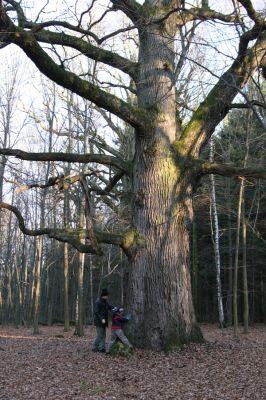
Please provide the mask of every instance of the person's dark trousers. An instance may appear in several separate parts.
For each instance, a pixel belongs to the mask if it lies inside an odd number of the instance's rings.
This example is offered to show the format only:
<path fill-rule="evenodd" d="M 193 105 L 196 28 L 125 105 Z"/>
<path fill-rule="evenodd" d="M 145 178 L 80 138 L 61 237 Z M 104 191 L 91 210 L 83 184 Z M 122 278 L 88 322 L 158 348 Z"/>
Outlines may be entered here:
<path fill-rule="evenodd" d="M 106 329 L 107 328 L 103 327 L 96 326 L 96 337 L 93 346 L 92 350 L 95 351 L 99 351 L 103 352 L 105 351 L 106 333 Z"/>

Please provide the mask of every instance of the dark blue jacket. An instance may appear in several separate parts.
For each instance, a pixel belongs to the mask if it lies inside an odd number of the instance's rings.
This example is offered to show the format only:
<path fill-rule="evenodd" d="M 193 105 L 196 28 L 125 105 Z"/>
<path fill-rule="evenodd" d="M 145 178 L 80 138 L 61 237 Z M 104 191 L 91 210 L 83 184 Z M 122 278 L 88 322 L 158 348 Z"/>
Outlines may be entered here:
<path fill-rule="evenodd" d="M 98 298 L 95 303 L 94 310 L 94 325 L 100 327 L 107 327 L 108 325 L 108 311 L 112 309 L 113 307 L 105 300 L 101 298 Z M 105 324 L 102 324 L 102 319 L 105 319 Z"/>

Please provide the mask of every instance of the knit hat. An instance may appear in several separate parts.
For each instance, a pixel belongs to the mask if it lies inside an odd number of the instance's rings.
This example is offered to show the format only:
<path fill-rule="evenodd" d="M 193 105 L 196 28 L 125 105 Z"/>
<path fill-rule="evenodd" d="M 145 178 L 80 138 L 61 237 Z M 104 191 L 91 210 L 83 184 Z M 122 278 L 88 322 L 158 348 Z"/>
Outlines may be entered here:
<path fill-rule="evenodd" d="M 101 292 L 101 297 L 106 296 L 110 295 L 109 294 L 108 290 L 105 288 L 103 288 Z"/>

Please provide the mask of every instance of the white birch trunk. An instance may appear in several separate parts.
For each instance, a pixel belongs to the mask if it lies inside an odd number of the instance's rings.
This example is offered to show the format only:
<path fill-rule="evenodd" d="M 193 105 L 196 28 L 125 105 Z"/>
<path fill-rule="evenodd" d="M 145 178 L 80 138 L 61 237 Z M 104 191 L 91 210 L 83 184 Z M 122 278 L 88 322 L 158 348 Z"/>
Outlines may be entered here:
<path fill-rule="evenodd" d="M 214 225 L 214 229 L 212 233 L 214 247 L 215 257 L 216 276 L 217 288 L 217 297 L 218 305 L 219 319 L 220 327 L 223 328 L 224 324 L 224 312 L 222 298 L 221 275 L 220 249 L 219 246 L 219 225 L 217 209 L 216 198 L 215 183 L 215 179 L 213 174 L 210 175 L 211 185 L 211 205 Z M 213 153 L 214 149 L 213 140 L 211 140 L 210 145 L 210 158 L 211 163 L 213 160 Z"/>

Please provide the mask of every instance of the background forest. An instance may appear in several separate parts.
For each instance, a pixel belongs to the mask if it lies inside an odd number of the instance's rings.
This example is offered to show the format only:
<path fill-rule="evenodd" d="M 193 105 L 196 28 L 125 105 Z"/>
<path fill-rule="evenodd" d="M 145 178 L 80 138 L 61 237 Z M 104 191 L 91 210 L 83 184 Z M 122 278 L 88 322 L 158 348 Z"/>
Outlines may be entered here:
<path fill-rule="evenodd" d="M 123 173 L 134 156 L 136 139 L 133 127 L 107 111 L 108 107 L 102 108 L 47 79 L 17 50 L 3 48 L 1 64 L 0 108 L 0 149 L 12 149 L 6 156 L 3 150 L 0 156 L 0 201 L 10 204 L 9 210 L 0 209 L 0 324 L 33 326 L 36 334 L 40 324 L 47 325 L 64 322 L 65 330 L 75 323 L 77 335 L 82 336 L 84 325 L 92 323 L 94 301 L 102 287 L 107 287 L 110 292 L 110 302 L 115 305 L 123 305 L 128 288 L 128 258 L 120 247 L 115 245 L 115 235 L 109 243 L 106 235 L 101 246 L 101 255 L 81 253 L 81 243 L 71 246 L 61 237 L 50 235 L 38 235 L 36 230 L 48 228 L 71 230 L 85 229 L 90 232 L 92 253 L 99 253 L 95 236 L 101 231 L 113 233 L 130 229 L 132 193 L 128 175 Z M 232 325 L 234 300 L 238 306 L 238 318 L 246 326 L 255 322 L 266 322 L 266 180 L 240 177 L 228 177 L 220 175 L 205 175 L 193 196 L 194 217 L 191 235 L 191 277 L 194 308 L 198 322 L 216 322 L 223 326 Z M 179 130 L 184 132 L 197 106 L 217 80 L 216 70 L 224 71 L 232 61 L 236 42 L 250 25 L 245 14 L 246 27 L 235 24 L 233 36 L 225 25 L 219 26 L 215 35 L 213 27 L 202 22 L 202 13 L 209 10 L 208 2 L 202 2 L 202 12 L 198 7 L 200 23 L 194 21 L 179 28 L 179 41 L 176 45 L 176 119 Z M 210 142 L 203 150 L 202 159 L 233 164 L 239 167 L 265 167 L 266 144 L 265 87 L 260 71 L 256 71 L 245 88 L 239 90 L 228 114 L 217 126 Z M 103 88 L 106 94 L 114 94 L 132 105 L 136 104 L 136 87 L 130 77 L 125 78 L 122 72 L 105 66 L 95 59 L 84 59 L 73 48 L 67 51 L 51 44 L 50 54 L 62 70 L 74 70 L 77 76 Z M 127 58 L 134 62 L 138 46 L 135 30 L 123 28 L 119 37 L 121 43 L 128 41 L 125 51 Z M 85 12 L 97 22 L 91 24 L 91 28 L 96 31 L 103 18 L 96 18 L 103 10 L 97 8 L 94 16 L 90 10 Z M 57 154 L 61 161 L 37 160 L 37 153 Z M 105 48 L 122 50 L 114 37 Z M 65 159 L 63 153 L 80 155 L 80 161 Z M 17 10 L 17 2 L 7 1 L 7 11 Z M 23 151 L 32 154 L 32 161 L 23 160 Z M 236 16 L 244 9 L 232 2 Z M 121 16 L 117 19 L 125 25 L 125 20 Z M 121 237 L 117 235 L 117 245 L 121 242 Z M 63 16 L 71 9 L 66 7 Z M 90 161 L 85 164 L 83 156 Z M 258 17 L 256 23 L 263 24 Z"/>
<path fill-rule="evenodd" d="M 35 323 L 35 330 L 38 331 L 38 324 L 65 323 L 66 330 L 72 324 L 76 324 L 78 334 L 82 335 L 84 324 L 91 324 L 93 316 L 93 303 L 101 287 L 109 287 L 112 304 L 124 304 L 124 293 L 127 289 L 127 259 L 122 250 L 112 245 L 104 245 L 104 255 L 81 254 L 71 246 L 45 236 L 36 237 L 24 236 L 20 230 L 18 220 L 14 214 L 1 210 L 0 268 L 0 323 L 30 326 Z M 209 177 L 205 177 L 193 199 L 195 218 L 193 223 L 191 273 L 194 305 L 198 322 L 219 322 L 217 287 L 217 260 L 220 264 L 220 283 L 225 325 L 232 325 L 233 273 L 237 261 L 239 272 L 237 297 L 240 322 L 244 320 L 245 289 L 248 293 L 249 323 L 266 322 L 266 270 L 265 266 L 266 246 L 266 208 L 265 185 L 264 180 L 231 178 L 216 176 L 213 182 Z M 121 182 L 110 197 L 105 179 L 111 173 L 109 168 L 101 168 L 92 164 L 85 171 L 83 165 L 66 163 L 31 163 L 31 169 L 27 161 L 9 161 L 1 155 L 0 199 L 10 199 L 13 206 L 18 206 L 27 219 L 28 228 L 61 226 L 77 228 L 85 225 L 84 204 L 86 195 L 81 185 L 73 184 L 70 189 L 67 177 L 75 183 L 75 173 L 82 168 L 87 176 L 90 202 L 93 210 L 93 218 L 99 228 L 103 227 L 111 232 L 128 223 L 129 215 L 128 205 L 130 195 L 126 178 Z M 43 105 L 25 111 L 20 109 L 21 84 L 21 67 L 16 66 L 1 89 L 1 147 L 15 146 L 23 141 L 21 132 L 26 129 L 30 133 L 27 144 L 33 150 L 37 143 L 40 150 L 44 152 L 65 150 L 78 153 L 93 152 L 96 148 L 102 155 L 121 153 L 131 156 L 134 148 L 134 141 L 131 129 L 115 124 L 107 113 L 95 108 L 71 94 L 43 81 L 39 93 L 42 98 Z M 265 157 L 265 131 L 258 117 L 265 121 L 264 110 L 254 116 L 252 109 L 234 109 L 219 128 L 211 144 L 204 154 L 205 159 L 209 159 L 212 145 L 214 159 L 218 161 L 233 161 L 237 166 L 262 164 Z M 62 175 L 62 182 L 57 189 L 46 184 L 51 175 Z M 103 130 L 111 132 L 107 143 L 100 134 Z M 218 222 L 218 239 L 216 233 L 215 216 Z M 26 117 L 22 120 L 20 111 L 26 112 Z M 218 240 L 219 255 L 214 251 Z M 9 191 L 3 192 L 4 181 Z M 248 90 L 257 91 L 251 84 Z M 213 189 L 215 193 L 215 205 L 212 197 Z M 245 272 L 247 276 L 247 288 L 245 288 Z M 39 188 L 43 178 L 44 187 Z"/>

